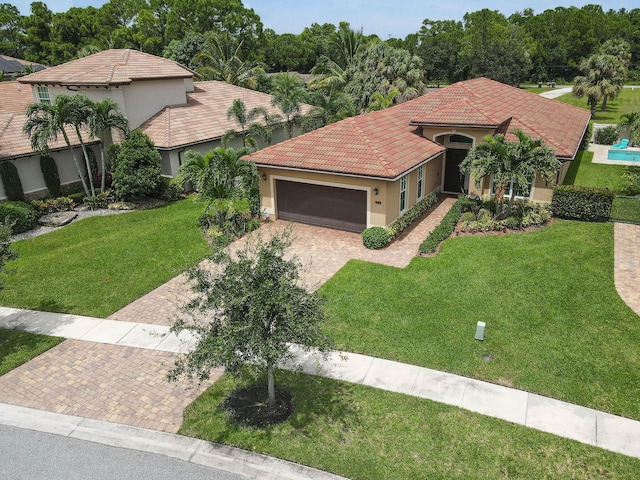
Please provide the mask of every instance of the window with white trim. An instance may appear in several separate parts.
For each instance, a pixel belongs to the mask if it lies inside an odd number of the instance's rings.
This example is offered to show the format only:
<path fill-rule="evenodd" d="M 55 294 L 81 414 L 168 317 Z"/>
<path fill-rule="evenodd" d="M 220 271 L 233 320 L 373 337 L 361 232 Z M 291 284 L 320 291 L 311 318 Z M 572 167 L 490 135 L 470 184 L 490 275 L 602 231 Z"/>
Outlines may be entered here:
<path fill-rule="evenodd" d="M 401 213 L 405 211 L 407 207 L 407 175 L 406 175 L 401 178 L 400 183 L 400 211 Z"/>
<path fill-rule="evenodd" d="M 424 165 L 420 167 L 419 167 L 417 171 L 417 198 L 418 200 L 422 198 L 423 194 L 424 180 L 424 171 L 425 167 Z"/>
<path fill-rule="evenodd" d="M 38 98 L 39 103 L 51 104 L 51 99 L 49 91 L 47 86 L 37 86 L 37 90 Z"/>
<path fill-rule="evenodd" d="M 532 190 L 533 184 L 532 180 L 528 184 L 527 194 L 523 193 L 526 191 L 523 188 L 516 184 L 515 197 L 518 198 L 530 198 Z M 509 184 L 505 190 L 504 195 L 505 198 L 510 198 L 514 187 L 514 181 L 512 180 Z M 491 190 L 491 194 L 494 195 L 495 191 L 493 180 L 492 181 Z"/>

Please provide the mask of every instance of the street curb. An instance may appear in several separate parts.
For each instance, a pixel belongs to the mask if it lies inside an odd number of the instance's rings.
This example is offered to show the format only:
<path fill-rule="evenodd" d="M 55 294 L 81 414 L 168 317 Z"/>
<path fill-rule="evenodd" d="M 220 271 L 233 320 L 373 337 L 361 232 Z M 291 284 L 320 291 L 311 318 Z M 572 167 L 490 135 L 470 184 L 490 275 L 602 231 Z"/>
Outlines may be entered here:
<path fill-rule="evenodd" d="M 294 480 L 347 480 L 340 476 L 295 463 L 261 454 L 194 438 L 132 426 L 114 423 L 0 403 L 0 424 L 59 435 L 114 447 L 163 455 L 196 464 L 214 468 L 238 475 L 248 479 L 265 480 L 277 479 Z"/>

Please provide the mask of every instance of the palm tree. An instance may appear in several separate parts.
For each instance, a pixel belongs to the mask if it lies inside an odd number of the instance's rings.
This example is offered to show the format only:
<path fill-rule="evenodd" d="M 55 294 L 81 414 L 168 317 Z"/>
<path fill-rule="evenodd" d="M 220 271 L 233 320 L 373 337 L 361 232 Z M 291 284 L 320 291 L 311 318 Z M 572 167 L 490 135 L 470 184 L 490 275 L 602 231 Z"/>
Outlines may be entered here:
<path fill-rule="evenodd" d="M 205 50 L 196 54 L 193 61 L 200 66 L 196 69 L 206 80 L 218 80 L 227 83 L 253 89 L 257 87 L 259 74 L 264 74 L 264 70 L 256 64 L 250 63 L 243 59 L 242 49 L 243 41 L 238 42 L 228 31 L 217 34 L 213 34 L 209 36 Z"/>
<path fill-rule="evenodd" d="M 621 62 L 612 55 L 604 54 L 595 54 L 587 59 L 582 61 L 579 68 L 583 75 L 577 76 L 574 80 L 573 94 L 578 97 L 582 97 L 586 96 L 592 117 L 594 117 L 597 105 L 600 100 L 603 100 L 602 109 L 606 110 L 607 99 L 613 99 L 618 95 L 622 88 L 626 77 L 625 68 Z"/>
<path fill-rule="evenodd" d="M 271 130 L 267 125 L 271 123 L 268 113 L 264 107 L 255 107 L 248 112 L 244 103 L 241 99 L 235 99 L 232 105 L 227 112 L 227 119 L 234 118 L 241 128 L 240 134 L 243 141 L 243 147 L 255 150 L 257 145 L 256 137 L 269 144 L 272 138 L 272 134 Z M 238 132 L 234 130 L 228 130 L 222 138 L 223 147 L 227 145 L 229 140 L 238 136 Z M 266 125 L 256 122 L 256 119 L 262 116 L 265 121 Z"/>
<path fill-rule="evenodd" d="M 70 108 L 68 118 L 68 122 L 75 130 L 77 137 L 80 142 L 85 161 L 87 174 L 89 178 L 89 182 L 91 191 L 91 196 L 95 196 L 96 194 L 94 185 L 90 158 L 83 138 L 81 133 L 81 129 L 89 127 L 89 119 L 93 116 L 94 104 L 86 95 L 80 94 L 76 94 L 69 97 L 69 104 Z"/>
<path fill-rule="evenodd" d="M 632 112 L 621 116 L 622 120 L 619 124 L 619 127 L 628 129 L 629 133 L 629 138 L 636 144 L 640 143 L 640 112 Z"/>
<path fill-rule="evenodd" d="M 307 100 L 313 107 L 303 118 L 301 126 L 304 132 L 308 132 L 351 116 L 355 115 L 355 107 L 350 96 L 342 92 L 333 92 L 330 94 L 318 90 L 310 92 Z"/>
<path fill-rule="evenodd" d="M 399 98 L 400 92 L 394 88 L 389 92 L 385 95 L 378 92 L 373 93 L 367 111 L 375 111 L 384 109 L 393 106 L 397 97 Z"/>
<path fill-rule="evenodd" d="M 548 182 L 552 181 L 561 164 L 557 159 L 553 151 L 541 140 L 533 140 L 521 130 L 516 130 L 512 133 L 517 137 L 518 142 L 509 142 L 503 134 L 485 137 L 484 142 L 470 149 L 466 157 L 460 165 L 460 172 L 473 176 L 476 187 L 480 188 L 482 179 L 488 175 L 492 176 L 494 185 L 496 205 L 496 216 L 500 219 L 508 217 L 515 201 L 516 186 L 528 194 L 530 184 L 537 174 Z M 512 185 L 510 198 L 507 208 L 503 208 L 505 191 Z"/>
<path fill-rule="evenodd" d="M 105 146 L 107 134 L 111 135 L 112 129 L 116 129 L 120 131 L 127 137 L 130 130 L 129 122 L 125 115 L 120 111 L 117 102 L 110 98 L 107 98 L 99 102 L 94 103 L 92 115 L 89 120 L 90 132 L 94 136 L 100 139 L 101 165 L 101 193 L 105 190 L 106 165 L 105 154 Z"/>
<path fill-rule="evenodd" d="M 30 104 L 27 108 L 27 120 L 23 126 L 23 130 L 30 138 L 32 147 L 35 151 L 39 151 L 46 154 L 49 150 L 49 143 L 58 139 L 58 135 L 62 135 L 67 146 L 70 151 L 84 190 L 86 195 L 90 196 L 91 194 L 86 183 L 84 174 L 82 171 L 74 150 L 70 142 L 66 129 L 66 127 L 72 125 L 78 115 L 74 110 L 75 106 L 71 96 L 61 95 L 57 95 L 52 104 L 42 103 L 36 103 Z"/>
<path fill-rule="evenodd" d="M 290 140 L 294 128 L 301 123 L 302 119 L 301 112 L 301 107 L 304 100 L 305 100 L 306 94 L 302 80 L 297 76 L 287 73 L 283 73 L 277 75 L 272 78 L 272 88 L 271 92 L 272 100 L 272 105 L 279 107 L 283 114 L 285 119 L 285 133 Z"/>

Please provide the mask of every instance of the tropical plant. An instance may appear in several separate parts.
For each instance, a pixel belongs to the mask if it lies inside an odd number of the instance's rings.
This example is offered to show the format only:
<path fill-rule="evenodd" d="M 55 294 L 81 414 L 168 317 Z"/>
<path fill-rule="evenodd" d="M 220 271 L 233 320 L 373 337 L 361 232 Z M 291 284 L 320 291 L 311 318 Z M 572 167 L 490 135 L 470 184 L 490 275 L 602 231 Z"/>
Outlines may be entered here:
<path fill-rule="evenodd" d="M 494 186 L 496 205 L 496 219 L 501 220 L 509 216 L 514 203 L 517 187 L 524 193 L 528 193 L 530 184 L 538 174 L 547 182 L 551 182 L 560 167 L 560 163 L 555 156 L 554 152 L 541 140 L 533 140 L 521 130 L 516 130 L 512 133 L 518 138 L 516 142 L 508 141 L 504 135 L 486 136 L 483 142 L 470 149 L 466 157 L 460 165 L 460 171 L 473 177 L 476 187 L 480 188 L 482 179 L 491 174 Z M 506 208 L 504 208 L 504 196 L 510 184 L 512 186 L 510 199 Z"/>
<path fill-rule="evenodd" d="M 242 99 L 235 99 L 232 105 L 227 112 L 227 119 L 234 118 L 241 128 L 239 133 L 235 130 L 228 130 L 224 135 L 222 139 L 222 145 L 227 147 L 229 140 L 238 136 L 242 136 L 243 147 L 255 150 L 257 146 L 256 137 L 267 143 L 271 143 L 272 133 L 268 125 L 271 123 L 268 113 L 264 107 L 255 107 L 248 111 Z M 261 115 L 265 123 L 264 125 L 256 121 Z"/>
<path fill-rule="evenodd" d="M 144 197 L 153 195 L 158 191 L 162 182 L 161 169 L 161 157 L 150 138 L 139 130 L 134 130 L 119 146 L 117 153 L 113 159 L 113 189 L 116 196 L 121 199 L 127 199 L 134 196 Z"/>
<path fill-rule="evenodd" d="M 301 108 L 306 96 L 302 80 L 298 76 L 287 73 L 283 73 L 277 75 L 272 78 L 272 88 L 271 92 L 272 100 L 272 105 L 279 107 L 283 114 L 284 118 L 285 133 L 289 139 L 292 137 L 294 128 L 300 125 L 302 120 Z"/>
<path fill-rule="evenodd" d="M 42 103 L 32 103 L 27 108 L 27 118 L 22 130 L 30 137 L 32 148 L 45 154 L 49 152 L 49 143 L 56 140 L 58 135 L 62 135 L 67 146 L 70 151 L 84 190 L 87 196 L 92 195 L 85 180 L 85 175 L 81 168 L 74 150 L 69 139 L 66 126 L 78 125 L 78 133 L 84 115 L 85 123 L 91 112 L 72 98 L 77 96 L 57 95 L 52 104 Z M 87 172 L 91 172 L 86 156 L 85 161 L 87 165 Z M 81 106 L 81 114 L 75 110 Z"/>
<path fill-rule="evenodd" d="M 307 100 L 313 107 L 304 117 L 302 121 L 301 127 L 304 132 L 308 132 L 351 116 L 355 115 L 355 106 L 350 96 L 342 92 L 333 92 L 329 94 L 319 90 L 309 92 L 307 96 Z"/>
<path fill-rule="evenodd" d="M 629 138 L 636 144 L 640 144 L 640 112 L 629 112 L 631 113 L 621 115 L 622 120 L 619 124 L 619 128 L 628 130 L 629 134 Z"/>
<path fill-rule="evenodd" d="M 378 92 L 376 92 L 371 96 L 371 100 L 367 109 L 367 111 L 375 111 L 385 109 L 394 105 L 396 98 L 399 97 L 400 93 L 398 90 L 394 88 L 389 92 L 385 95 Z"/>
<path fill-rule="evenodd" d="M 614 99 L 619 93 L 623 87 L 626 76 L 626 69 L 620 61 L 612 55 L 602 54 L 595 54 L 581 62 L 579 68 L 582 74 L 574 79 L 573 94 L 580 98 L 586 96 L 592 117 L 594 117 L 598 102 L 602 99 L 602 110 L 606 110 L 607 99 Z"/>
<path fill-rule="evenodd" d="M 113 129 L 121 131 L 126 137 L 130 132 L 129 122 L 125 115 L 120 111 L 117 102 L 110 98 L 107 98 L 99 102 L 94 103 L 91 117 L 89 119 L 89 125 L 91 134 L 100 139 L 101 167 L 101 180 L 100 191 L 105 192 L 105 182 L 107 167 L 106 162 L 105 147 L 108 135 L 111 136 Z"/>
<path fill-rule="evenodd" d="M 265 71 L 257 64 L 245 60 L 242 53 L 243 41 L 238 41 L 226 30 L 225 32 L 210 35 L 207 40 L 206 47 L 192 58 L 194 63 L 199 66 L 195 69 L 206 79 L 222 81 L 226 83 L 241 86 L 247 88 L 256 88 L 258 82 L 257 77 Z"/>
<path fill-rule="evenodd" d="M 196 267 L 188 272 L 195 298 L 186 305 L 185 310 L 191 319 L 177 319 L 170 330 L 176 334 L 186 331 L 195 334 L 196 346 L 191 352 L 177 358 L 174 370 L 169 371 L 168 380 L 175 380 L 183 375 L 200 381 L 208 379 L 212 368 L 224 367 L 227 373 L 239 374 L 248 363 L 267 374 L 267 394 L 266 415 L 276 407 L 275 369 L 281 362 L 294 360 L 291 343 L 307 351 L 327 352 L 331 344 L 321 328 L 324 317 L 321 297 L 315 293 L 310 293 L 299 285 L 300 262 L 297 257 L 285 258 L 286 249 L 291 245 L 291 231 L 286 230 L 264 242 L 260 237 L 249 240 L 244 247 L 232 255 L 227 250 L 213 256 L 220 267 L 215 272 Z"/>

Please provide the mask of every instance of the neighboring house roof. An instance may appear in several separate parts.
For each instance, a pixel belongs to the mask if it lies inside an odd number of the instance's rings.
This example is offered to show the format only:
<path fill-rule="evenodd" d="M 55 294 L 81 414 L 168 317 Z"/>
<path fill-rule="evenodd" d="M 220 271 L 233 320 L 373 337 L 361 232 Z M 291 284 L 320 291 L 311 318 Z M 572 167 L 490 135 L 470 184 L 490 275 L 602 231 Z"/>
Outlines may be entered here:
<path fill-rule="evenodd" d="M 0 82 L 0 159 L 11 158 L 33 155 L 29 137 L 21 131 L 26 120 L 25 114 L 28 105 L 34 102 L 31 87 L 19 84 L 16 80 L 9 82 Z M 52 150 L 67 148 L 61 134 L 56 141 L 50 142 L 49 147 Z M 73 146 L 80 145 L 72 128 L 67 128 L 67 134 Z M 85 140 L 89 135 L 85 131 Z"/>
<path fill-rule="evenodd" d="M 40 64 L 23 60 L 5 55 L 0 55 L 0 70 L 8 74 L 17 74 L 23 72 L 25 66 L 33 66 L 36 72 L 46 68 L 45 66 Z"/>
<path fill-rule="evenodd" d="M 129 49 L 114 49 L 107 50 L 19 78 L 19 83 L 38 84 L 67 85 L 113 86 L 129 84 L 136 80 L 151 80 L 177 78 L 192 78 L 198 74 L 172 60 Z"/>
<path fill-rule="evenodd" d="M 504 127 L 509 131 L 520 129 L 533 138 L 541 139 L 551 147 L 559 158 L 572 159 L 580 144 L 590 117 L 589 111 L 547 98 L 485 78 L 479 78 L 457 83 L 443 89 L 435 91 L 416 100 L 420 107 L 420 112 L 411 119 L 411 125 L 430 126 L 436 125 L 465 126 L 487 126 L 497 128 L 506 123 Z"/>
<path fill-rule="evenodd" d="M 240 126 L 233 117 L 227 119 L 227 112 L 235 99 L 242 99 L 248 112 L 255 107 L 264 107 L 270 115 L 283 113 L 271 104 L 271 95 L 218 81 L 203 81 L 194 83 L 194 92 L 187 92 L 187 103 L 166 107 L 150 119 L 143 123 L 139 128 L 151 138 L 158 149 L 171 149 L 219 139 L 229 130 L 240 130 Z M 302 110 L 305 114 L 311 107 L 304 105 Z"/>
<path fill-rule="evenodd" d="M 544 140 L 559 158 L 572 159 L 577 151 L 590 119 L 590 111 L 575 107 L 484 78 L 480 78 L 454 84 L 390 108 L 346 119 L 323 128 L 255 152 L 249 156 L 257 165 L 387 178 L 395 178 L 446 149 L 442 146 L 420 135 L 416 130 L 421 126 L 488 128 L 500 133 L 521 129 L 531 137 Z"/>
<path fill-rule="evenodd" d="M 305 84 L 309 83 L 312 79 L 313 80 L 321 75 L 309 74 L 302 73 L 295 71 L 292 71 L 288 72 L 271 72 L 266 74 L 267 77 L 271 77 L 279 75 L 283 73 L 288 73 L 293 76 L 299 77 Z"/>

